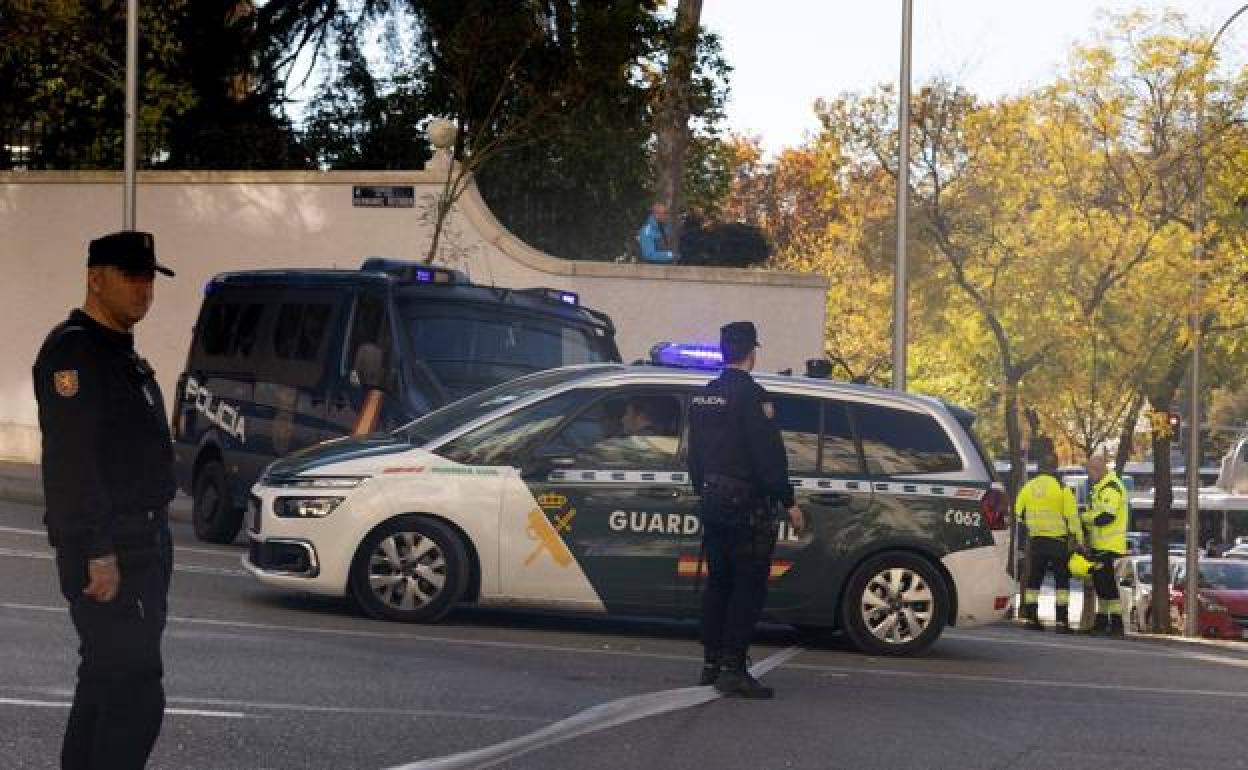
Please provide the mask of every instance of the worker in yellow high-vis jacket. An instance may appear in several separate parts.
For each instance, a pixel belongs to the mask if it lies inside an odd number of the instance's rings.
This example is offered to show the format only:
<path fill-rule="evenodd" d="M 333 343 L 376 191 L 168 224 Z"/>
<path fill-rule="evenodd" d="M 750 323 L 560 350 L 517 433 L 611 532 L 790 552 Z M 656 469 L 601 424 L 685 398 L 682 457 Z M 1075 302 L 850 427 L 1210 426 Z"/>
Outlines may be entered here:
<path fill-rule="evenodd" d="M 1118 588 L 1115 578 L 1115 562 L 1127 552 L 1126 534 L 1128 526 L 1128 504 L 1125 486 L 1116 474 L 1110 470 L 1105 457 L 1097 455 L 1089 459 L 1087 467 L 1091 486 L 1087 510 L 1081 515 L 1088 557 L 1100 566 L 1091 572 L 1097 598 L 1097 608 L 1092 633 L 1109 635 L 1120 638 L 1125 634 Z"/>
<path fill-rule="evenodd" d="M 1054 574 L 1056 594 L 1056 633 L 1071 633 L 1068 610 L 1070 574 L 1068 564 L 1072 543 L 1083 544 L 1083 534 L 1073 492 L 1056 477 L 1057 457 L 1051 446 L 1042 449 L 1037 461 L 1039 473 L 1024 485 L 1017 497 L 1015 511 L 1028 531 L 1028 569 L 1025 582 L 1023 616 L 1029 621 L 1027 627 L 1034 630 L 1044 629 L 1038 618 L 1039 590 L 1047 573 Z"/>

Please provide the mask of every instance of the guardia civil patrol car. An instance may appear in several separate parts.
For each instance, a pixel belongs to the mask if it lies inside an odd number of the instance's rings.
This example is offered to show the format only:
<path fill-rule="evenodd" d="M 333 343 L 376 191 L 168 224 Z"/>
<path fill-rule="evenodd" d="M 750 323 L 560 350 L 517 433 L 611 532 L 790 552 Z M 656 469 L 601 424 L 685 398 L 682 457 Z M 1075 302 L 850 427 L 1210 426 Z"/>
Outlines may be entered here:
<path fill-rule="evenodd" d="M 248 491 L 266 464 L 293 450 L 346 434 L 402 425 L 454 400 L 524 374 L 569 364 L 620 361 L 610 317 L 580 304 L 576 293 L 547 288 L 510 289 L 472 284 L 461 272 L 391 259 L 369 257 L 358 270 L 289 269 L 233 272 L 218 275 L 208 284 L 183 373 L 176 389 L 173 431 L 178 486 L 193 497 L 193 527 L 200 540 L 231 543 L 239 533 Z"/>
<path fill-rule="evenodd" d="M 350 598 L 373 616 L 403 621 L 436 622 L 458 603 L 656 616 L 697 617 L 703 583 L 697 501 L 685 469 L 689 400 L 715 374 L 686 368 L 608 365 L 566 367 L 530 375 L 465 398 L 387 435 L 330 441 L 270 464 L 250 495 L 246 568 L 268 586 Z M 1005 571 L 1007 515 L 1004 498 L 971 432 L 972 415 L 935 399 L 807 377 L 757 376 L 771 396 L 787 450 L 793 485 L 810 525 L 803 534 L 782 525 L 772 563 L 766 619 L 814 629 L 842 629 L 858 647 L 875 654 L 912 654 L 930 646 L 948 623 L 966 627 L 1000 620 L 1013 587 Z"/>

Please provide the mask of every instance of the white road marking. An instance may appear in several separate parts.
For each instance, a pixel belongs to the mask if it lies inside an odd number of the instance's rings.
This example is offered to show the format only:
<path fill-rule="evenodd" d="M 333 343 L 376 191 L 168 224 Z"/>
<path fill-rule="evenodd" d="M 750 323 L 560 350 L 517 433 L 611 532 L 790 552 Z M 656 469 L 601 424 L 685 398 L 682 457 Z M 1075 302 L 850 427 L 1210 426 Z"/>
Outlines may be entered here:
<path fill-rule="evenodd" d="M 175 562 L 174 571 L 198 574 L 208 574 L 233 577 L 249 577 L 245 570 L 197 565 L 179 564 Z M 52 560 L 56 557 L 51 551 L 30 551 L 0 547 L 0 556 L 12 556 L 16 557 L 46 560 Z"/>
<path fill-rule="evenodd" d="M 1104 684 L 1078 681 L 1044 680 L 981 675 L 871 668 L 852 668 L 811 664 L 794 664 L 789 668 L 830 673 L 841 673 L 849 675 L 897 677 L 1003 685 L 1010 685 L 1045 688 L 1066 688 L 1086 690 L 1144 694 L 1204 697 L 1219 697 L 1237 699 L 1248 699 L 1248 692 L 1156 687 L 1129 685 Z"/>
<path fill-rule="evenodd" d="M 239 708 L 254 711 L 282 711 L 315 714 L 338 714 L 368 716 L 392 716 L 403 717 L 422 716 L 451 719 L 473 719 L 487 721 L 504 721 L 542 723 L 545 719 L 528 715 L 484 712 L 429 709 L 418 710 L 394 708 L 313 705 L 292 703 L 177 696 L 167 696 L 165 702 L 185 707 L 196 706 L 206 706 L 220 708 Z M 61 688 L 16 688 L 6 688 L 11 691 L 36 693 L 44 696 L 73 699 L 73 690 Z M 7 701 L 32 705 L 70 705 L 62 702 L 26 701 L 14 698 Z M 0 698 L 0 703 L 5 703 L 5 699 Z"/>
<path fill-rule="evenodd" d="M 236 549 L 214 549 L 175 545 L 174 548 L 175 552 L 183 552 L 210 555 L 237 559 L 240 555 L 240 551 Z M 44 530 L 29 529 L 5 526 L 0 526 L 0 533 L 19 534 L 46 538 L 47 534 Z"/>
<path fill-rule="evenodd" d="M 479 749 L 402 765 L 392 770 L 466 770 L 470 768 L 487 768 L 530 752 L 588 734 L 660 714 L 685 709 L 723 697 L 711 686 L 695 686 L 655 692 L 622 698 L 595 706 L 532 733 Z M 751 667 L 751 673 L 759 677 L 799 654 L 803 648 L 795 646 L 779 651 Z"/>
<path fill-rule="evenodd" d="M 197 709 L 173 708 L 165 708 L 165 714 L 170 715 L 197 716 L 238 719 L 248 718 L 248 715 L 242 712 L 233 712 Z M 70 708 L 73 703 L 64 701 L 42 701 L 29 699 L 7 698 L 0 697 L 0 705 L 20 706 L 42 708 Z"/>

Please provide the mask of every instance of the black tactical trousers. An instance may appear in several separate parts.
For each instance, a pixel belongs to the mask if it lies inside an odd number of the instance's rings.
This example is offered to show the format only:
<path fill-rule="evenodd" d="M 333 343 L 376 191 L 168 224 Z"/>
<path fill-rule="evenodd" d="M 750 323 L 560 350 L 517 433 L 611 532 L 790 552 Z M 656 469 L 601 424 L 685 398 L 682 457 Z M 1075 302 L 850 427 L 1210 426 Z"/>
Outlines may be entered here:
<path fill-rule="evenodd" d="M 708 657 L 721 656 L 743 657 L 747 652 L 753 629 L 761 614 L 766 599 L 771 560 L 779 522 L 760 508 L 748 513 L 743 523 L 737 526 L 704 526 L 703 547 L 708 568 L 708 580 L 702 599 L 702 641 Z M 716 521 L 718 511 L 706 509 L 717 504 L 713 499 L 704 499 L 702 521 Z"/>
<path fill-rule="evenodd" d="M 1094 551 L 1091 558 L 1100 566 L 1092 572 L 1092 579 L 1098 601 L 1097 614 L 1121 614 L 1120 597 L 1118 585 L 1115 575 L 1115 562 L 1121 555 L 1106 551 Z"/>
<path fill-rule="evenodd" d="M 143 769 L 161 728 L 165 704 L 160 643 L 167 616 L 167 597 L 172 567 L 172 548 L 167 527 L 162 527 L 158 551 L 154 556 L 131 562 L 123 558 L 119 591 L 114 601 L 102 603 L 81 595 L 87 581 L 87 562 L 80 550 L 57 548 L 57 563 L 61 588 L 70 605 L 70 614 L 80 640 L 78 679 L 61 752 L 61 766 L 67 770 Z"/>

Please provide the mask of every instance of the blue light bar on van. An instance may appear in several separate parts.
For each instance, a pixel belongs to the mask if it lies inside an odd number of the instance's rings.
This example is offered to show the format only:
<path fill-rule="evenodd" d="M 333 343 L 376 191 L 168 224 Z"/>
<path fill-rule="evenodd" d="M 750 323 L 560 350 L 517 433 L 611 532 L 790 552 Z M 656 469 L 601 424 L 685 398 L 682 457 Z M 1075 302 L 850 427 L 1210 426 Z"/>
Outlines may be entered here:
<path fill-rule="evenodd" d="M 360 270 L 384 272 L 402 281 L 424 284 L 450 285 L 464 282 L 466 279 L 464 275 L 452 269 L 431 267 L 409 261 L 378 257 L 370 257 L 363 262 Z"/>
<path fill-rule="evenodd" d="M 649 354 L 652 364 L 687 368 L 716 369 L 723 367 L 723 354 L 717 346 L 664 342 L 654 345 Z"/>

